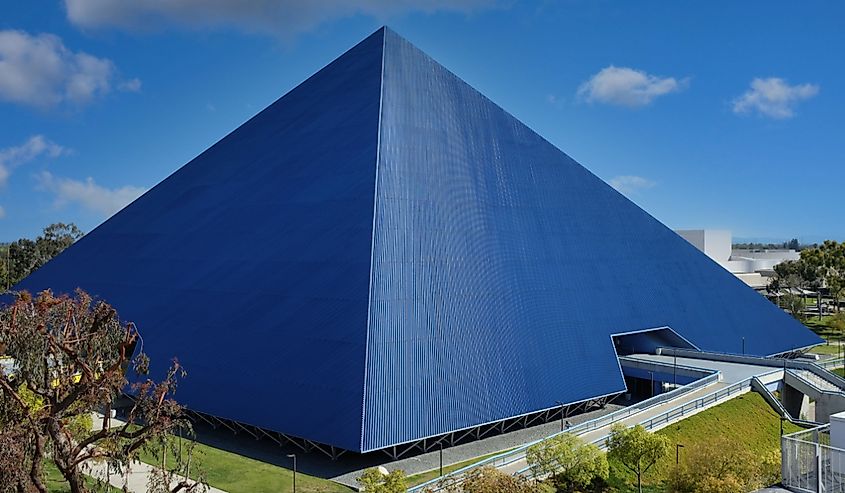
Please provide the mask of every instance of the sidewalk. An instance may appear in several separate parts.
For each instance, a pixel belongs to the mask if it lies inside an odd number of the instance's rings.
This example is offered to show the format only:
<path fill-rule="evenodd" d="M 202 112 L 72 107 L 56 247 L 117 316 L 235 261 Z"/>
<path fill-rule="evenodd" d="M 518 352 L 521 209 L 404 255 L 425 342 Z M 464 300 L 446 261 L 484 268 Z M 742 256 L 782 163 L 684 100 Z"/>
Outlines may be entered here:
<path fill-rule="evenodd" d="M 154 470 L 153 466 L 137 461 L 132 464 L 130 470 L 126 471 L 123 475 L 119 474 L 113 470 L 109 471 L 108 464 L 104 461 L 89 461 L 85 466 L 83 470 L 84 473 L 99 480 L 106 480 L 112 486 L 122 490 L 125 485 L 127 491 L 131 493 L 147 493 L 150 477 Z M 211 487 L 202 487 L 202 486 L 193 491 L 202 491 L 210 493 L 226 493 L 225 491 Z M 172 482 L 171 487 L 175 486 L 178 482 Z"/>
<path fill-rule="evenodd" d="M 83 464 L 81 469 L 83 473 L 98 480 L 105 480 L 112 486 L 122 490 L 126 485 L 126 490 L 130 493 L 147 493 L 150 478 L 156 468 L 140 461 L 134 461 L 128 470 L 121 474 L 109 467 L 106 461 L 89 460 Z M 93 422 L 92 431 L 98 431 L 102 429 L 102 415 L 98 413 L 92 413 Z M 196 488 L 196 492 L 219 493 L 228 493 L 219 489 L 208 486 Z M 110 418 L 111 428 L 121 426 L 126 423 L 117 418 Z M 171 488 L 178 484 L 178 480 L 171 484 Z"/>

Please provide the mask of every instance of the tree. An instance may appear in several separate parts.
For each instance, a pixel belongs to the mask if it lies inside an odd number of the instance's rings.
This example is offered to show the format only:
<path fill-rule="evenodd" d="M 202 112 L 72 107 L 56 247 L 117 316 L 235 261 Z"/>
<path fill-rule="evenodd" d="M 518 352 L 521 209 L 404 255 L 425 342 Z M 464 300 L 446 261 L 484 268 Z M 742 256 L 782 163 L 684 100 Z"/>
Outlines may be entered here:
<path fill-rule="evenodd" d="M 788 293 L 781 296 L 780 306 L 785 309 L 796 319 L 800 321 L 804 321 L 804 314 L 805 304 L 803 298 L 797 295 L 790 293 Z"/>
<path fill-rule="evenodd" d="M 551 477 L 555 485 L 564 490 L 573 490 L 577 488 L 586 488 L 597 479 L 606 480 L 608 476 L 608 465 L 606 455 L 595 445 L 585 443 L 575 435 L 564 433 L 545 440 L 529 448 L 526 453 L 526 459 L 535 477 L 540 478 Z"/>
<path fill-rule="evenodd" d="M 175 360 L 161 382 L 143 378 L 149 367 L 149 359 L 140 351 L 133 357 L 139 337 L 133 324 L 122 325 L 115 310 L 103 302 L 95 302 L 84 292 L 78 291 L 75 296 L 54 296 L 47 290 L 34 298 L 25 292 L 18 295 L 13 303 L 0 311 L 0 352 L 6 364 L 0 367 L 0 451 L 0 469 L 3 473 L 0 491 L 35 491 L 46 493 L 42 468 L 43 458 L 49 457 L 67 482 L 72 493 L 84 493 L 86 489 L 79 468 L 88 460 L 103 459 L 125 468 L 142 448 L 167 441 L 175 429 L 191 430 L 182 408 L 171 397 L 184 371 Z M 132 401 L 124 423 L 112 428 L 111 416 L 112 404 L 128 386 L 125 374 L 128 369 L 138 373 L 140 381 L 130 386 Z M 88 420 L 94 411 L 103 411 L 102 430 L 92 430 Z M 191 491 L 199 484 L 181 480 L 172 491 Z M 182 470 L 182 458 L 178 457 L 169 472 Z"/>
<path fill-rule="evenodd" d="M 845 342 L 845 312 L 839 312 L 832 316 L 828 322 L 827 325 L 834 330 L 838 337 L 841 350 L 844 340 Z"/>
<path fill-rule="evenodd" d="M 836 311 L 839 312 L 839 300 L 845 288 L 845 243 L 838 243 L 835 241 L 826 240 L 818 249 L 821 258 L 824 280 L 831 297 L 833 298 Z"/>
<path fill-rule="evenodd" d="M 407 489 L 405 472 L 398 469 L 386 473 L 378 468 L 369 468 L 363 472 L 361 476 L 357 478 L 358 483 L 362 486 L 362 490 L 368 493 L 404 493 Z"/>
<path fill-rule="evenodd" d="M 45 264 L 83 236 L 82 231 L 74 224 L 55 223 L 44 228 L 42 234 L 34 240 L 22 238 L 5 246 L 2 260 L 4 267 L 0 271 L 3 275 L 1 288 L 8 289 Z"/>
<path fill-rule="evenodd" d="M 720 437 L 715 439 L 697 442 L 686 451 L 684 462 L 670 473 L 667 483 L 668 491 L 676 493 L 743 493 L 776 483 L 780 480 L 780 451 L 772 450 L 760 457 L 749 451 L 735 446 L 730 440 Z"/>
<path fill-rule="evenodd" d="M 611 433 L 606 442 L 609 456 L 619 461 L 622 465 L 636 476 L 638 492 L 642 493 L 642 477 L 652 466 L 669 453 L 670 445 L 668 438 L 661 435 L 650 433 L 640 425 L 628 428 L 621 424 L 616 424 L 611 428 Z"/>
<path fill-rule="evenodd" d="M 438 491 L 444 491 L 450 493 L 550 493 L 556 490 L 546 485 L 528 480 L 520 476 L 513 476 L 505 473 L 491 466 L 484 466 L 470 470 L 459 480 L 455 478 L 448 478 L 438 485 Z"/>
<path fill-rule="evenodd" d="M 8 245 L 6 258 L 7 270 L 6 268 L 7 275 L 5 288 L 9 288 L 27 276 L 37 267 L 37 260 L 38 256 L 36 248 L 36 242 L 30 239 L 22 238 Z"/>
<path fill-rule="evenodd" d="M 802 268 L 797 261 L 789 260 L 775 265 L 773 269 L 775 274 L 774 279 L 781 289 L 795 289 L 800 287 L 805 282 L 801 274 Z"/>
<path fill-rule="evenodd" d="M 824 280 L 822 258 L 814 248 L 802 250 L 800 260 L 786 261 L 774 266 L 775 275 L 770 282 L 766 290 L 779 296 L 778 306 L 785 307 L 796 319 L 803 320 L 804 312 L 803 296 L 796 295 L 793 291 L 806 288 L 815 290 L 818 297 L 819 314 L 821 313 L 820 290 Z M 782 296 L 781 289 L 786 289 L 787 293 Z"/>
<path fill-rule="evenodd" d="M 44 228 L 41 236 L 37 237 L 35 241 L 37 253 L 36 268 L 40 267 L 59 254 L 74 243 L 83 236 L 82 231 L 73 223 L 55 223 Z"/>

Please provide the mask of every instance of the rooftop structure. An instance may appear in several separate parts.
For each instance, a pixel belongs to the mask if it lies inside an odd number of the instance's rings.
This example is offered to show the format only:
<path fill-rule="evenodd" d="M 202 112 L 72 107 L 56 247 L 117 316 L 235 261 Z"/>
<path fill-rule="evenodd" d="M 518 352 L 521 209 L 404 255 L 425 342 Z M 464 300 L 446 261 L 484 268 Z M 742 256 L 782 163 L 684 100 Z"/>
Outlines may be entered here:
<path fill-rule="evenodd" d="M 732 249 L 732 232 L 725 230 L 676 230 L 677 233 L 713 260 L 754 289 L 764 289 L 768 283 L 768 278 L 773 275 L 774 266 L 782 262 L 792 260 L 798 260 L 800 257 L 799 253 L 791 249 L 763 250 L 739 249 Z"/>

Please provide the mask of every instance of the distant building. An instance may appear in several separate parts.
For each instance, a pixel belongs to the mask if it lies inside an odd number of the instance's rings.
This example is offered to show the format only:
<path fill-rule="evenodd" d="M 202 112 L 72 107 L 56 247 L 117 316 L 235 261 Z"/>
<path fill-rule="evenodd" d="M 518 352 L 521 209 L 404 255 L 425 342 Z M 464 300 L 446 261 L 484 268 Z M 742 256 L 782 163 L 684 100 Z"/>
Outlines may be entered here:
<path fill-rule="evenodd" d="M 798 252 L 792 249 L 732 249 L 732 232 L 725 230 L 675 230 L 679 235 L 744 282 L 755 289 L 764 289 L 768 283 L 769 278 L 774 274 L 774 266 L 782 262 L 790 260 L 797 260 L 801 257 Z"/>

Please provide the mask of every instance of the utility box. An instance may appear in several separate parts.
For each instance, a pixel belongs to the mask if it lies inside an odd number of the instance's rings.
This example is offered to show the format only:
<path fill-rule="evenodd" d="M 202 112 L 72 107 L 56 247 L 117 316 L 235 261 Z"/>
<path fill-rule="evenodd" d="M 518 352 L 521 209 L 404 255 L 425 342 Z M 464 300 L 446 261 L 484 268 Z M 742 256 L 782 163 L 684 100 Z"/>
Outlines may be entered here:
<path fill-rule="evenodd" d="M 845 411 L 830 415 L 830 445 L 832 448 L 830 451 L 830 463 L 831 471 L 835 474 L 845 474 Z"/>

